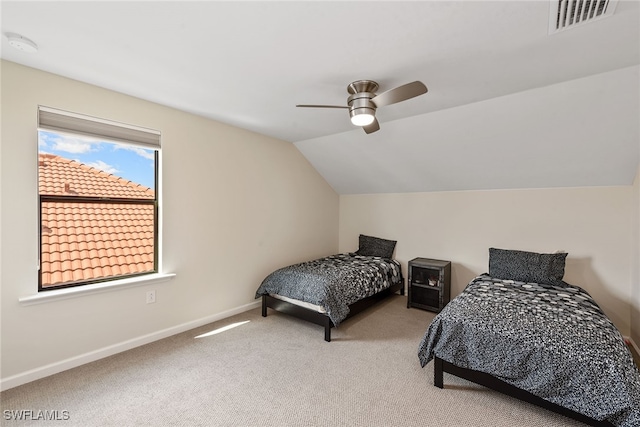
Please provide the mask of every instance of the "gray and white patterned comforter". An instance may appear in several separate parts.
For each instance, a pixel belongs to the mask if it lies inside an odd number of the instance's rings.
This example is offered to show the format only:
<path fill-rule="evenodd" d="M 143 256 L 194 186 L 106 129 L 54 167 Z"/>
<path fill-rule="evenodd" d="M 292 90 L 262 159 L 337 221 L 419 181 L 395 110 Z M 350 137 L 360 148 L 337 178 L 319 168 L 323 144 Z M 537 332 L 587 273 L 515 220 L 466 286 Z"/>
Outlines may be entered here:
<path fill-rule="evenodd" d="M 347 253 L 334 255 L 281 268 L 268 275 L 256 291 L 256 299 L 266 294 L 275 294 L 317 305 L 323 307 L 334 324 L 337 325 L 349 315 L 349 305 L 361 299 L 377 293 L 395 284 L 403 282 L 400 263 L 394 260 L 370 256 L 361 256 L 354 253 Z"/>
<path fill-rule="evenodd" d="M 620 333 L 587 292 L 576 286 L 556 286 L 503 280 L 481 275 L 473 280 L 461 294 L 450 302 L 433 320 L 419 346 L 418 355 L 422 368 L 435 356 L 461 367 L 484 372 L 547 400 L 598 420 L 606 420 L 617 426 L 640 427 L 640 374 Z"/>

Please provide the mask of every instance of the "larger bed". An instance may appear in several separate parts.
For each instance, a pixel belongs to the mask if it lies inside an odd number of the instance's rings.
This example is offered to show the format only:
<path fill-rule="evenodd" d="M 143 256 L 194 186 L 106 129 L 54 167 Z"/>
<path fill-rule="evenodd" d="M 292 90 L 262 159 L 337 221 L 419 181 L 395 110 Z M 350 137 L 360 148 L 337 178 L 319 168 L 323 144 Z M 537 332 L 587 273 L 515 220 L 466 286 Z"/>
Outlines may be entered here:
<path fill-rule="evenodd" d="M 262 298 L 262 316 L 266 317 L 269 308 L 306 320 L 324 327 L 325 341 L 331 341 L 331 329 L 350 317 L 398 291 L 404 294 L 404 282 L 400 263 L 391 258 L 396 242 L 360 234 L 358 251 L 353 253 L 343 253 L 292 265 L 278 269 L 266 277 L 256 291 L 256 298 Z"/>
<path fill-rule="evenodd" d="M 422 367 L 434 359 L 434 385 L 443 388 L 443 372 L 448 372 L 546 408 L 594 426 L 640 427 L 640 374 L 621 334 L 588 293 L 581 288 L 562 282 L 565 254 L 538 254 L 520 251 L 508 251 L 492 248 L 490 254 L 490 272 L 477 277 L 435 317 L 419 345 L 418 357 Z"/>

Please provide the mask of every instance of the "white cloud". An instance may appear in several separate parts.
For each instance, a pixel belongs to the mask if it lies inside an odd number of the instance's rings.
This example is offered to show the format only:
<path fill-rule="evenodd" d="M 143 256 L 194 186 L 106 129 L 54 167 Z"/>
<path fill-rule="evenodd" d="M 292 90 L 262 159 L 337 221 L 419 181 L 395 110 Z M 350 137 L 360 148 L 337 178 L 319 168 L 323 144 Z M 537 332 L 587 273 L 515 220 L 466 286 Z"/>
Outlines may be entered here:
<path fill-rule="evenodd" d="M 99 150 L 100 141 L 90 139 L 77 136 L 45 131 L 38 131 L 38 145 L 41 151 L 45 149 L 53 151 L 60 151 L 68 153 L 81 154 Z"/>
<path fill-rule="evenodd" d="M 85 163 L 87 166 L 95 168 L 103 171 L 110 174 L 115 174 L 120 171 L 119 170 L 113 166 L 106 163 L 103 161 L 99 160 L 94 162 L 89 163 Z"/>
<path fill-rule="evenodd" d="M 122 145 L 117 145 L 116 148 L 119 149 L 124 149 L 130 151 L 131 151 L 142 157 L 146 159 L 153 160 L 154 160 L 154 150 L 146 149 L 134 146 Z"/>
<path fill-rule="evenodd" d="M 39 148 L 44 149 L 48 148 L 48 139 L 46 135 L 40 132 L 39 131 L 38 138 L 38 146 Z"/>
<path fill-rule="evenodd" d="M 52 139 L 53 146 L 52 149 L 56 150 L 70 153 L 79 154 L 87 153 L 93 150 L 92 143 L 86 140 L 71 137 L 59 136 L 61 137 Z"/>
<path fill-rule="evenodd" d="M 100 142 L 91 139 L 68 135 L 50 132 L 38 132 L 38 146 L 40 150 L 45 149 L 56 151 L 61 151 L 66 153 L 81 154 L 89 153 L 98 149 Z"/>

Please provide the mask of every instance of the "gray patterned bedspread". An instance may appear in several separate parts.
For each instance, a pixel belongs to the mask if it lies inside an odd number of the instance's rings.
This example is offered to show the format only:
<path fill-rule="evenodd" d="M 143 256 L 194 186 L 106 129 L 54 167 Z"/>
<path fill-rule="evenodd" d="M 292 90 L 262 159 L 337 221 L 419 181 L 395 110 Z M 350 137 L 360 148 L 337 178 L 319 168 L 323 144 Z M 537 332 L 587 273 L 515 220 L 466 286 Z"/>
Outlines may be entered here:
<path fill-rule="evenodd" d="M 403 281 L 400 263 L 394 260 L 370 256 L 362 256 L 351 253 L 334 255 L 281 268 L 268 275 L 256 291 L 256 299 L 265 294 L 275 294 L 318 305 L 324 308 L 332 321 L 336 326 L 349 315 L 349 305 L 361 299 L 372 295 Z"/>
<path fill-rule="evenodd" d="M 576 286 L 557 286 L 501 280 L 482 275 L 473 280 L 461 294 L 450 302 L 433 320 L 419 346 L 418 355 L 422 368 L 435 356 L 461 367 L 488 373 L 508 383 L 547 400 L 598 420 L 606 420 L 617 426 L 640 427 L 640 374 L 620 333 L 587 292 Z"/>

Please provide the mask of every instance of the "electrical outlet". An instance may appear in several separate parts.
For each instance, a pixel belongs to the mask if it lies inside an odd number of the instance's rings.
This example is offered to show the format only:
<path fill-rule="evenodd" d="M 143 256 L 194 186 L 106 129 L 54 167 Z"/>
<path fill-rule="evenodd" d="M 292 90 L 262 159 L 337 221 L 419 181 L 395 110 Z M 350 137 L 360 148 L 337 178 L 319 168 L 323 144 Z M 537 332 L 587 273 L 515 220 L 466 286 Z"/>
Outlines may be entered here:
<path fill-rule="evenodd" d="M 156 295 L 155 290 L 151 291 L 148 291 L 146 294 L 146 303 L 148 304 L 155 303 L 156 301 Z"/>

